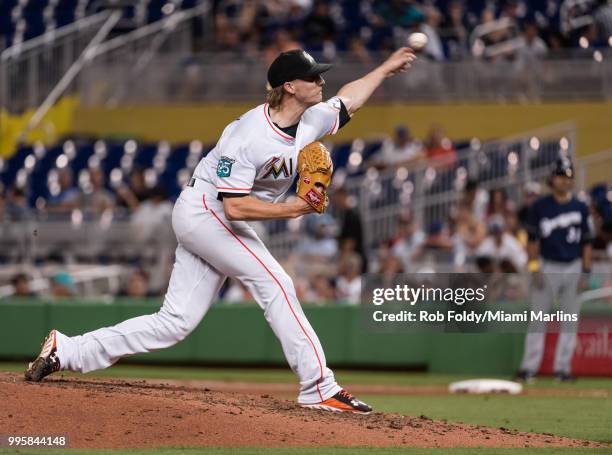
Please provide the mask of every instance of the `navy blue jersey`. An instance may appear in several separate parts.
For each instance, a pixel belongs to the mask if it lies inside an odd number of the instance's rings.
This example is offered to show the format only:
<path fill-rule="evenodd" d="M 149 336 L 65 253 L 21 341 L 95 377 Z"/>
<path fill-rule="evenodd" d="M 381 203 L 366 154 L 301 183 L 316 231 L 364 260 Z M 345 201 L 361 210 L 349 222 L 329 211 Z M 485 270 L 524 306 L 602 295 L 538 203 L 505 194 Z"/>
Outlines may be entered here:
<path fill-rule="evenodd" d="M 529 212 L 527 222 L 527 228 L 530 240 L 540 240 L 540 255 L 547 260 L 561 262 L 569 262 L 580 258 L 582 254 L 582 245 L 591 241 L 592 235 L 590 216 L 588 206 L 574 197 L 569 202 L 561 204 L 555 200 L 553 196 L 549 195 L 541 198 L 534 203 Z"/>

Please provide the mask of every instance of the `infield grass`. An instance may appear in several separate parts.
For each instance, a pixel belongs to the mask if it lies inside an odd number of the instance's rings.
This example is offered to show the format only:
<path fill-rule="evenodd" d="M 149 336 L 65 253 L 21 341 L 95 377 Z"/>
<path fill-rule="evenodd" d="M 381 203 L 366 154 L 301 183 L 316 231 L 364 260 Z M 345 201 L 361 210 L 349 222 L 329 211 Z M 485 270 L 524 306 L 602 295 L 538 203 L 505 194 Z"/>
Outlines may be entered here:
<path fill-rule="evenodd" d="M 445 419 L 451 422 L 459 422 L 496 427 L 503 427 L 515 430 L 540 433 L 549 433 L 582 439 L 612 442 L 612 398 L 578 397 L 574 396 L 556 397 L 493 395 L 437 395 L 433 396 L 407 395 L 394 396 L 388 395 L 363 395 L 363 399 L 377 410 L 412 415 L 424 414 L 429 417 L 439 420 Z"/>
<path fill-rule="evenodd" d="M 296 378 L 289 368 L 268 369 L 256 368 L 226 368 L 163 366 L 137 365 L 115 365 L 110 368 L 85 375 L 85 377 L 137 378 L 144 379 L 210 380 L 267 383 L 292 383 L 297 384 Z M 381 371 L 349 370 L 333 369 L 339 382 L 348 384 L 409 385 L 447 385 L 451 382 L 474 378 L 474 375 L 450 375 L 393 371 Z M 612 378 L 581 378 L 573 384 L 556 384 L 551 377 L 540 377 L 535 384 L 528 386 L 535 388 L 546 388 L 554 386 L 560 390 L 567 389 L 612 389 Z M 0 362 L 0 371 L 24 372 L 27 362 Z M 77 377 L 82 375 L 77 373 L 61 372 L 66 375 Z M 509 379 L 508 377 L 500 377 L 490 376 L 490 378 Z"/>

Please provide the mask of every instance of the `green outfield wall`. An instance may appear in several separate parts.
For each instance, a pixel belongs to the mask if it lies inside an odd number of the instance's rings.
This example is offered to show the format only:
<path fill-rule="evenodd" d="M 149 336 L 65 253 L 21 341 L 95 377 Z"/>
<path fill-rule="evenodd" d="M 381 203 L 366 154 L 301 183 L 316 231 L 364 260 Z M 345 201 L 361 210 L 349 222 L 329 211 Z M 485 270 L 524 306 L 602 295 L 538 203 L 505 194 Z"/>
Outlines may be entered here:
<path fill-rule="evenodd" d="M 359 308 L 343 306 L 312 307 L 305 305 L 305 312 L 320 338 L 329 364 L 338 367 L 368 367 L 422 369 L 442 373 L 492 374 L 509 374 L 516 370 L 523 348 L 523 335 L 513 333 L 382 333 L 365 328 Z M 279 343 L 265 320 L 261 309 L 254 305 L 215 305 L 194 332 L 175 347 L 129 358 L 134 362 L 189 364 L 259 365 L 286 365 Z M 0 360 L 31 359 L 39 350 L 42 339 L 52 327 L 70 335 L 75 335 L 120 322 L 128 318 L 156 312 L 160 304 L 159 300 L 123 300 L 111 304 L 76 301 L 46 302 L 35 300 L 14 299 L 0 303 Z M 602 315 L 612 316 L 612 309 L 591 313 L 598 317 Z"/>

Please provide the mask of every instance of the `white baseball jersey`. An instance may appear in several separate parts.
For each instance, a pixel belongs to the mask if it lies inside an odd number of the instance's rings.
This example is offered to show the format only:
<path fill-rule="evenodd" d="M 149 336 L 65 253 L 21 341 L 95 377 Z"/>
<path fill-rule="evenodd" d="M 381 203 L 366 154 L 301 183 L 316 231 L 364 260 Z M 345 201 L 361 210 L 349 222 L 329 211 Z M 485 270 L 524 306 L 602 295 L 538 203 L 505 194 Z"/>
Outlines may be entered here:
<path fill-rule="evenodd" d="M 206 157 L 201 160 L 194 172 L 194 177 L 213 183 L 220 193 L 250 194 L 266 202 L 277 202 L 291 186 L 295 177 L 298 153 L 304 146 L 326 135 L 337 133 L 340 124 L 339 117 L 341 106 L 339 97 L 333 97 L 327 101 L 319 103 L 306 110 L 300 119 L 295 139 L 278 128 L 271 120 L 267 103 L 252 109 L 226 127 L 219 141 Z"/>

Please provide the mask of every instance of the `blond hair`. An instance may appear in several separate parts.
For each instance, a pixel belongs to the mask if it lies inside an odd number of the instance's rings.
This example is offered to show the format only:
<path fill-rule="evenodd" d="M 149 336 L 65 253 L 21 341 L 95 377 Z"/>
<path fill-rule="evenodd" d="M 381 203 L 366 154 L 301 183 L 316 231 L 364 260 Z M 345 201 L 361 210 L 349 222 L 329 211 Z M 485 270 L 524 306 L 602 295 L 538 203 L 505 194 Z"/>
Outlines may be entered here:
<path fill-rule="evenodd" d="M 273 108 L 277 108 L 281 105 L 282 101 L 285 91 L 282 85 L 275 88 L 270 88 L 267 93 L 267 100 L 269 107 Z"/>

